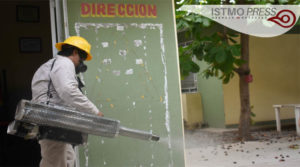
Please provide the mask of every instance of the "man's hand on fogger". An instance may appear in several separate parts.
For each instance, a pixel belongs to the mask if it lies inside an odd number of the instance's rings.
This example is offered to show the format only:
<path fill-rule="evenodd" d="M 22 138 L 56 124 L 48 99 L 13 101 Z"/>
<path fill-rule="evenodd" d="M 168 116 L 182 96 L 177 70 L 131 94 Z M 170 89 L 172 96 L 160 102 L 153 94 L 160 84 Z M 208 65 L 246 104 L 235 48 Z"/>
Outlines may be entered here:
<path fill-rule="evenodd" d="M 101 117 L 105 116 L 104 115 L 103 113 L 99 111 L 99 113 L 97 115 Z"/>

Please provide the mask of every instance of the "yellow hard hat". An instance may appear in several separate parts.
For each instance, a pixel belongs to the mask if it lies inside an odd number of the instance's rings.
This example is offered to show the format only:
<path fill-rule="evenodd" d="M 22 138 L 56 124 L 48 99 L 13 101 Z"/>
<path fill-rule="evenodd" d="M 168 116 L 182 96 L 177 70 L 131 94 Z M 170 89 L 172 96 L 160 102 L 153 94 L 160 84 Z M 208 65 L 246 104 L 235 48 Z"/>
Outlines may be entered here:
<path fill-rule="evenodd" d="M 57 45 L 55 45 L 59 52 L 60 50 L 61 52 L 62 46 L 62 45 L 67 44 L 74 46 L 86 52 L 87 54 L 86 62 L 87 61 L 88 61 L 92 59 L 92 55 L 90 54 L 91 46 L 88 42 L 87 40 L 82 37 L 78 36 L 72 36 L 68 38 L 63 42 L 57 43 L 55 44 Z"/>

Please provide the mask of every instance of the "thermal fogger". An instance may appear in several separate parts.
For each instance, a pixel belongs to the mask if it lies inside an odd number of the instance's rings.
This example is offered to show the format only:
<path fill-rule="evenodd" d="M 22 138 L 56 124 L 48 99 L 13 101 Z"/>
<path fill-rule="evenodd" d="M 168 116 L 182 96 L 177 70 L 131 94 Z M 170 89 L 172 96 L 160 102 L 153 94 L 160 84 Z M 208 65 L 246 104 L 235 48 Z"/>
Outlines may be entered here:
<path fill-rule="evenodd" d="M 40 103 L 36 103 L 26 100 L 22 100 L 18 103 L 15 115 L 15 119 L 8 127 L 7 133 L 10 134 L 26 138 L 49 139 L 55 140 L 62 141 L 74 144 L 81 144 L 87 141 L 87 135 L 89 134 L 111 138 L 119 136 L 125 136 L 138 139 L 147 140 L 158 141 L 159 137 L 149 132 L 133 129 L 127 128 L 120 125 L 120 121 L 98 116 L 87 112 L 79 112 L 74 109 L 60 106 L 56 105 L 52 105 Z"/>

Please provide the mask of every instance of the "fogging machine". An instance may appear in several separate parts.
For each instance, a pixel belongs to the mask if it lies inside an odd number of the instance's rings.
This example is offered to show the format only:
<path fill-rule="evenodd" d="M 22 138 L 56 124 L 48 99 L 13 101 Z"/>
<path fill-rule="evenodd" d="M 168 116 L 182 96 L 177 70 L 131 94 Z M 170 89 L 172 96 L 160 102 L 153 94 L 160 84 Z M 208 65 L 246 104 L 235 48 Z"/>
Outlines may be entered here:
<path fill-rule="evenodd" d="M 40 103 L 36 103 L 26 100 L 22 100 L 18 103 L 15 115 L 15 120 L 9 124 L 7 131 L 8 134 L 10 134 L 29 139 L 48 139 L 66 142 L 76 145 L 86 143 L 88 134 L 112 138 L 119 136 L 125 136 L 138 139 L 147 140 L 158 141 L 159 137 L 149 132 L 133 129 L 128 128 L 120 125 L 120 121 L 98 116 L 87 112 L 79 112 L 74 109 L 60 106 L 56 105 L 52 105 Z"/>

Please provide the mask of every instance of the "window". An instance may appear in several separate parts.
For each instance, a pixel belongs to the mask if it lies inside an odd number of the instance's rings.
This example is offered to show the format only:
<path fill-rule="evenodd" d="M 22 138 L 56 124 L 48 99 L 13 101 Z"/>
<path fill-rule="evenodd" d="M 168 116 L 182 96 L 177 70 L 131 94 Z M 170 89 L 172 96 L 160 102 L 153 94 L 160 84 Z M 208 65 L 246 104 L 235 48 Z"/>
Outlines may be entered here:
<path fill-rule="evenodd" d="M 181 80 L 181 89 L 182 93 L 194 93 L 198 92 L 197 79 L 197 73 L 190 73 L 189 76 L 185 77 L 185 79 L 183 80 Z M 179 46 L 182 47 L 186 46 L 192 43 L 193 41 L 191 40 L 190 40 L 183 42 L 179 43 Z M 196 60 L 194 56 L 193 61 L 195 61 Z"/>
<path fill-rule="evenodd" d="M 196 93 L 198 90 L 197 77 L 197 73 L 190 73 L 189 76 L 185 77 L 185 79 L 183 80 L 181 80 L 181 87 L 182 93 Z"/>

